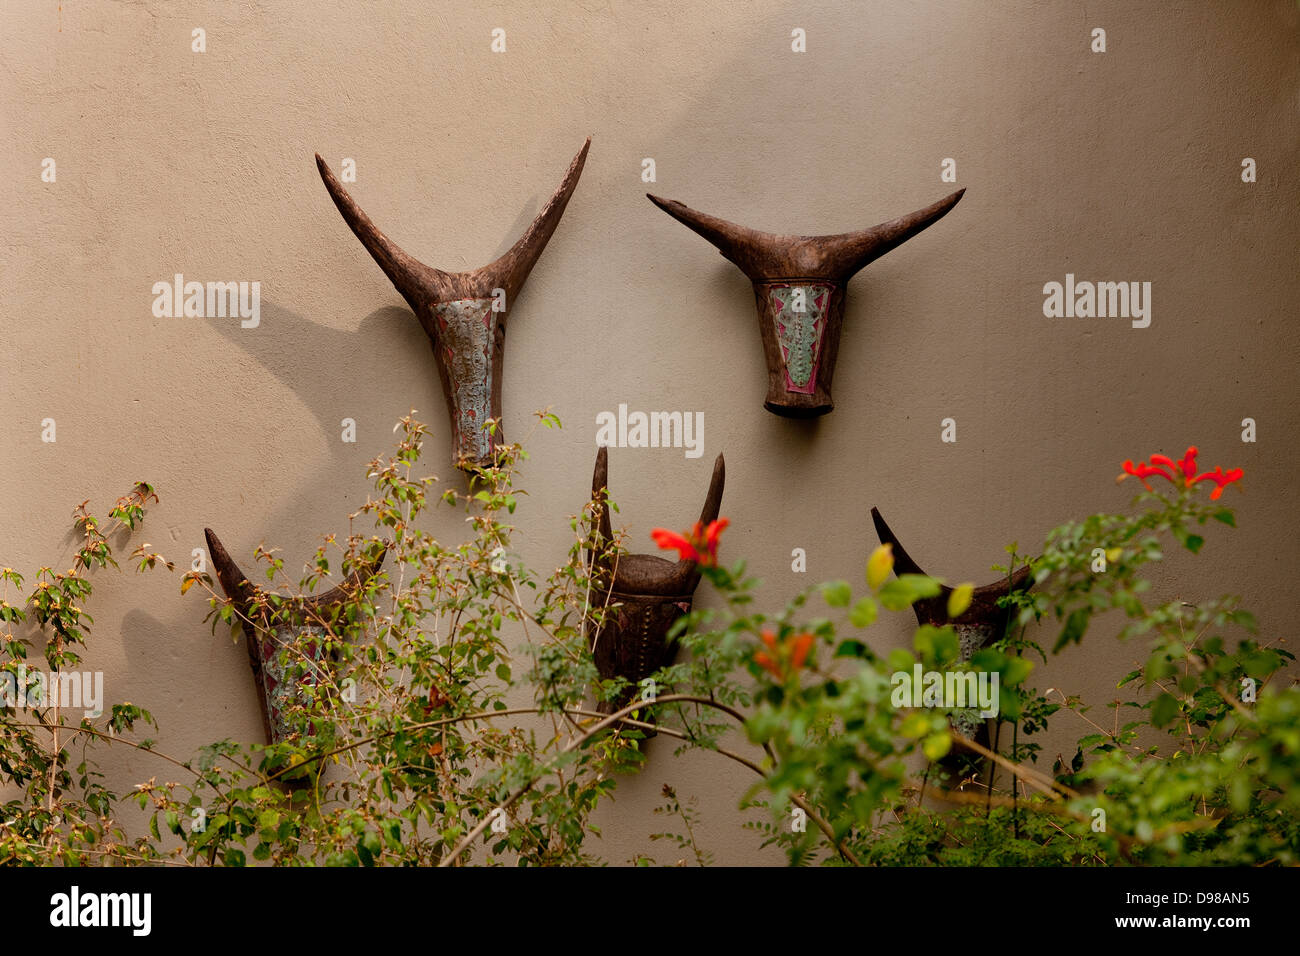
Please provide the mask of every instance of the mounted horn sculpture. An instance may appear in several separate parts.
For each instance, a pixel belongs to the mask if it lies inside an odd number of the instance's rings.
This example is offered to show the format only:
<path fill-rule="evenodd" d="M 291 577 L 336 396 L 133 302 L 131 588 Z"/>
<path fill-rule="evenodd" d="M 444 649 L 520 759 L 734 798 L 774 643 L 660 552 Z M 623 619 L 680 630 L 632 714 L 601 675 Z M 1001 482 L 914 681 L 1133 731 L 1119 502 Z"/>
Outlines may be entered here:
<path fill-rule="evenodd" d="M 1014 591 L 1024 591 L 1032 586 L 1031 569 L 1027 565 L 1013 572 L 1009 581 L 1005 579 L 975 589 L 969 607 L 955 619 L 948 616 L 948 600 L 954 588 L 942 584 L 939 596 L 918 601 L 912 605 L 919 624 L 939 627 L 951 624 L 958 637 L 962 661 L 967 661 L 981 648 L 1006 635 L 1012 609 L 997 606 L 999 599 Z M 871 514 L 881 544 L 891 544 L 896 574 L 927 574 L 911 557 L 884 520 L 877 508 L 872 507 Z M 960 713 L 953 721 L 961 732 L 987 747 L 988 738 L 986 724 L 974 711 Z M 949 766 L 958 766 L 962 761 L 955 755 L 950 755 Z"/>
<path fill-rule="evenodd" d="M 300 642 L 294 639 L 301 633 L 322 634 L 324 630 L 309 623 L 315 618 L 331 619 L 333 608 L 351 599 L 381 567 L 386 552 L 348 576 L 345 583 L 322 594 L 303 599 L 301 617 L 307 624 L 295 628 L 278 613 L 272 621 L 272 606 L 259 598 L 261 590 L 244 575 L 212 530 L 204 529 L 209 551 L 223 590 L 234 603 L 244 627 L 249 659 L 258 693 L 267 743 L 282 743 L 289 737 L 291 731 L 285 712 L 299 686 L 314 686 L 323 676 L 327 657 L 323 645 L 313 640 Z M 290 662 L 282 651 L 290 645 L 297 646 L 307 659 L 307 672 L 294 678 L 289 677 Z M 287 598 L 280 607 L 289 607 Z"/>
<path fill-rule="evenodd" d="M 590 137 L 569 166 L 562 183 L 513 247 L 493 263 L 470 272 L 448 273 L 428 266 L 407 254 L 380 231 L 343 188 L 319 154 L 315 158 L 322 179 L 342 217 L 414 311 L 432 344 L 449 410 L 456 465 L 466 471 L 490 465 L 502 433 L 490 434 L 483 428 L 487 419 L 501 420 L 504 340 L 508 310 L 557 226 L 581 174 L 590 144 Z"/>
<path fill-rule="evenodd" d="M 612 713 L 628 705 L 639 691 L 639 683 L 675 658 L 678 642 L 667 637 L 672 625 L 691 610 L 694 592 L 702 576 L 695 562 L 684 560 L 674 562 L 652 554 L 630 554 L 608 555 L 604 551 L 614 539 L 607 502 L 608 448 L 600 447 L 593 472 L 592 497 L 599 511 L 597 548 L 587 556 L 593 579 L 593 604 L 610 608 L 603 625 L 593 636 L 593 656 L 600 677 L 605 680 L 621 677 L 631 684 L 618 699 L 599 703 L 601 713 Z M 724 455 L 718 454 L 700 519 L 704 526 L 718 519 L 725 481 Z"/>
<path fill-rule="evenodd" d="M 1013 591 L 1028 590 L 1032 585 L 1030 568 L 1026 566 L 1015 570 L 1009 582 L 1004 579 L 975 589 L 969 608 L 958 617 L 950 619 L 947 614 L 948 600 L 953 588 L 942 584 L 940 596 L 915 602 L 913 609 L 920 624 L 938 626 L 951 624 L 959 637 L 962 660 L 968 660 L 976 651 L 1005 634 L 1012 610 L 998 606 L 998 600 Z M 900 543 L 877 509 L 873 507 L 871 513 L 880 542 L 892 545 L 895 573 L 926 575 Z"/>
<path fill-rule="evenodd" d="M 739 267 L 753 283 L 760 330 L 768 371 L 768 392 L 763 406 L 777 415 L 796 418 L 816 417 L 833 411 L 831 388 L 844 314 L 847 283 L 859 270 L 941 219 L 962 198 L 964 188 L 925 208 L 859 232 L 825 236 L 778 235 L 761 232 L 695 211 L 679 202 L 646 194 L 654 204 L 716 246 L 723 256 Z"/>

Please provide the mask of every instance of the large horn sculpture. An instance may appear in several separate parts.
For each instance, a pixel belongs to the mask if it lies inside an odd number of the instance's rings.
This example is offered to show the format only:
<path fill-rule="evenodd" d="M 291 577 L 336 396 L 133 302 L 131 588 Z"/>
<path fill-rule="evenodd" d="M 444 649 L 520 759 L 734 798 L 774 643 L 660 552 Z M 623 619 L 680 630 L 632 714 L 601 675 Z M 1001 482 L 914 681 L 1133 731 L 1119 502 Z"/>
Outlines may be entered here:
<path fill-rule="evenodd" d="M 571 163 L 559 187 L 513 247 L 495 262 L 470 272 L 449 273 L 430 267 L 407 254 L 381 232 L 348 194 L 318 153 L 315 158 L 323 182 L 347 224 L 412 308 L 433 346 L 450 415 L 456 465 L 466 470 L 490 465 L 501 433 L 488 434 L 483 427 L 488 417 L 500 421 L 504 338 L 508 311 L 558 224 L 581 174 L 590 144 L 590 136 Z"/>
<path fill-rule="evenodd" d="M 1006 633 L 1011 610 L 998 606 L 998 600 L 1013 591 L 1027 590 L 1032 585 L 1030 568 L 1026 566 L 1016 570 L 1008 581 L 1004 579 L 975 589 L 969 607 L 959 617 L 950 619 L 947 612 L 948 598 L 953 589 L 942 584 L 940 596 L 915 602 L 913 608 L 919 623 L 937 626 L 951 624 L 960 638 L 962 658 L 966 660 L 977 650 Z M 877 509 L 873 507 L 871 513 L 880 542 L 891 545 L 895 572 L 902 574 L 926 575 L 900 543 Z"/>
<path fill-rule="evenodd" d="M 958 637 L 962 661 L 969 660 L 976 651 L 1005 634 L 1010 619 L 1011 609 L 998 606 L 998 600 L 1013 591 L 1026 590 L 1032 586 L 1031 569 L 1026 566 L 1015 570 L 1010 577 L 975 589 L 969 607 L 955 619 L 948 616 L 948 599 L 953 589 L 943 584 L 937 597 L 920 600 L 912 605 L 919 624 L 937 626 L 951 624 Z M 871 514 L 881 544 L 891 544 L 895 573 L 925 575 L 925 571 L 914 561 L 886 523 L 877 508 L 872 507 Z M 987 748 L 989 743 L 986 722 L 972 710 L 958 713 L 952 720 L 959 731 Z M 954 751 L 943 761 L 946 766 L 963 776 L 980 763 Z"/>
<path fill-rule="evenodd" d="M 281 743 L 291 734 L 284 711 L 294 692 L 286 677 L 291 663 L 281 651 L 291 644 L 297 646 L 311 662 L 309 670 L 297 679 L 297 686 L 314 686 L 322 675 L 321 669 L 326 657 L 323 647 L 313 640 L 299 643 L 294 639 L 301 633 L 319 634 L 323 630 L 310 622 L 318 619 L 331 620 L 333 608 L 353 598 L 382 565 L 387 549 L 373 561 L 351 573 L 343 584 L 324 593 L 303 599 L 301 612 L 295 611 L 292 616 L 305 622 L 301 627 L 294 628 L 283 614 L 275 613 L 260 591 L 242 572 L 211 529 L 204 529 L 208 548 L 222 588 L 234 604 L 242 622 L 252 622 L 252 627 L 244 625 L 248 653 L 261 708 L 267 743 Z M 287 597 L 280 607 L 290 606 Z"/>
<path fill-rule="evenodd" d="M 621 554 L 610 557 L 605 551 L 614 538 L 607 504 L 608 448 L 600 447 L 593 472 L 592 497 L 599 511 L 598 538 L 588 558 L 593 577 L 593 604 L 610 608 L 603 624 L 593 635 L 593 656 L 601 679 L 625 678 L 631 685 L 617 700 L 599 702 L 600 712 L 609 714 L 628 705 L 639 691 L 639 683 L 674 659 L 678 641 L 668 639 L 668 633 L 678 618 L 689 612 L 701 574 L 696 563 L 688 560 L 671 561 L 653 554 Z M 704 526 L 718 518 L 725 481 L 724 455 L 718 454 L 700 519 Z"/>
<path fill-rule="evenodd" d="M 760 232 L 693 210 L 679 202 L 646 194 L 654 204 L 716 246 L 723 256 L 739 267 L 753 284 L 769 380 L 764 408 L 786 417 L 805 418 L 828 414 L 833 408 L 831 387 L 844 313 L 847 281 L 859 270 L 941 219 L 962 198 L 964 188 L 925 208 L 859 232 L 825 236 L 778 235 Z"/>

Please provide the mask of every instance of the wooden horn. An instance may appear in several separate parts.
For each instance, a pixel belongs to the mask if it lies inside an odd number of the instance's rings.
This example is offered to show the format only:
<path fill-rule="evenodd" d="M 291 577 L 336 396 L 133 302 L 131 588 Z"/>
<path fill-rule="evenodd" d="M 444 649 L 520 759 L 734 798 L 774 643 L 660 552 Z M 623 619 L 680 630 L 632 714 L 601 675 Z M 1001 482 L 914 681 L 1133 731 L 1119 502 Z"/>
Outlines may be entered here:
<path fill-rule="evenodd" d="M 607 572 L 611 570 L 608 557 L 599 557 L 604 549 L 609 547 L 613 540 L 612 523 L 608 498 L 608 448 L 602 445 L 598 451 L 593 471 L 592 492 L 592 501 L 599 502 L 600 514 L 597 527 L 598 536 L 597 549 L 589 553 L 589 567 L 594 570 L 599 562 L 600 569 Z"/>
<path fill-rule="evenodd" d="M 757 231 L 692 209 L 677 201 L 646 194 L 654 204 L 716 246 L 724 257 L 736 264 L 754 283 L 793 278 L 821 278 L 843 284 L 861 269 L 936 222 L 954 207 L 964 194 L 963 188 L 922 209 L 857 232 L 820 236 L 781 235 Z"/>
<path fill-rule="evenodd" d="M 768 390 L 764 405 L 770 412 L 787 417 L 804 418 L 826 414 L 833 409 L 831 387 L 844 315 L 847 282 L 859 270 L 944 217 L 963 196 L 964 188 L 916 212 L 856 232 L 822 236 L 782 235 L 762 232 L 694 210 L 679 202 L 646 194 L 653 203 L 717 247 L 723 256 L 738 266 L 752 282 L 768 372 Z"/>
<path fill-rule="evenodd" d="M 415 312 L 433 347 L 449 409 L 457 465 L 467 470 L 489 466 L 502 435 L 484 435 L 482 427 L 486 418 L 501 419 L 501 378 L 507 313 L 561 219 L 582 172 L 591 141 L 590 136 L 570 164 L 562 182 L 519 239 L 501 258 L 473 271 L 450 273 L 428 266 L 406 253 L 382 232 L 348 194 L 319 154 L 315 155 L 317 167 L 326 188 L 346 223 Z"/>
<path fill-rule="evenodd" d="M 1033 584 L 1030 579 L 1031 569 L 1024 565 L 1012 574 L 1009 581 L 1004 578 L 974 589 L 970 606 L 958 618 L 948 619 L 946 601 L 954 588 L 942 584 L 939 597 L 922 600 L 912 606 L 920 624 L 942 625 L 946 623 L 974 627 L 987 627 L 992 632 L 1004 629 L 1010 610 L 998 606 L 997 601 L 1012 591 L 1025 590 Z M 911 557 L 885 521 L 877 508 L 873 507 L 870 512 L 881 544 L 892 544 L 895 573 L 923 575 L 927 574 Z"/>
<path fill-rule="evenodd" d="M 265 668 L 272 665 L 266 663 L 275 650 L 266 646 L 267 635 L 258 632 L 260 627 L 272 631 L 285 625 L 275 625 L 265 620 L 266 613 L 258 615 L 262 620 L 253 617 L 253 604 L 262 591 L 248 579 L 210 528 L 205 528 L 204 532 L 210 554 L 223 590 L 236 605 L 245 634 L 247 651 L 256 686 L 266 742 L 271 743 L 278 739 L 274 729 L 277 718 L 268 699 Z M 376 558 L 365 562 L 347 576 L 344 583 L 322 594 L 302 599 L 306 608 L 319 616 L 327 616 L 329 608 L 348 599 L 377 573 L 385 558 L 387 549 L 387 544 Z M 243 621 L 254 621 L 254 626 L 248 627 Z"/>
<path fill-rule="evenodd" d="M 229 554 L 215 533 L 209 528 L 205 528 L 204 533 L 217 575 L 224 591 L 239 607 L 242 614 L 247 617 L 247 611 L 261 590 L 249 580 Z M 343 583 L 321 594 L 304 598 L 303 603 L 314 611 L 320 611 L 349 599 L 378 572 L 386 557 L 387 547 L 386 543 L 376 558 L 365 562 L 346 577 Z"/>
<path fill-rule="evenodd" d="M 583 169 L 591 141 L 589 136 L 566 172 L 563 181 L 516 243 L 501 257 L 485 266 L 466 272 L 450 273 L 428 266 L 406 253 L 381 231 L 351 197 L 319 154 L 315 154 L 317 167 L 326 188 L 345 221 L 399 291 L 417 313 L 427 302 L 489 296 L 498 288 L 506 289 L 508 305 L 525 281 L 559 223 Z"/>

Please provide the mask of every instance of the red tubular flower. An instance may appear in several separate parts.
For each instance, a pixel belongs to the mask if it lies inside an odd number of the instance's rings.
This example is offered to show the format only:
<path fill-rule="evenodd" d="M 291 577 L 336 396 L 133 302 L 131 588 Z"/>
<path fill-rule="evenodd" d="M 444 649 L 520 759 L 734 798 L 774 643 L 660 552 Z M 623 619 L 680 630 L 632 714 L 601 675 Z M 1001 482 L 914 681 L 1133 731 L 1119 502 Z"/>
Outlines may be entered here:
<path fill-rule="evenodd" d="M 1184 487 L 1189 488 L 1202 481 L 1213 481 L 1217 486 L 1211 494 L 1211 500 L 1218 500 L 1225 486 L 1242 478 L 1243 469 L 1234 469 L 1225 473 L 1219 465 L 1213 471 L 1196 475 L 1196 459 L 1199 453 L 1196 446 L 1190 446 L 1181 460 L 1176 462 L 1164 455 L 1154 454 L 1150 456 L 1151 465 L 1141 461 L 1136 465 L 1129 459 L 1123 463 L 1123 473 L 1116 479 L 1121 482 L 1129 475 L 1137 476 L 1148 490 L 1152 489 L 1146 478 L 1156 475 L 1163 477 L 1175 484 L 1179 483 L 1177 476 L 1181 471 Z"/>
<path fill-rule="evenodd" d="M 729 519 L 721 518 L 709 523 L 707 527 L 697 521 L 689 532 L 682 534 L 661 528 L 652 529 L 651 537 L 661 549 L 678 551 L 681 559 L 696 562 L 707 567 L 717 567 L 717 552 L 721 533 L 729 524 Z"/>
<path fill-rule="evenodd" d="M 794 671 L 802 668 L 814 641 L 814 636 L 810 633 L 804 633 L 799 635 L 792 640 L 791 664 Z"/>
<path fill-rule="evenodd" d="M 1212 491 L 1210 496 L 1211 500 L 1216 500 L 1221 496 L 1224 489 L 1228 484 L 1240 480 L 1244 474 L 1243 470 L 1239 468 L 1224 473 L 1221 466 L 1216 466 L 1214 472 L 1207 472 L 1187 480 L 1188 486 L 1207 480 L 1213 481 L 1217 487 Z"/>
<path fill-rule="evenodd" d="M 1161 468 L 1141 462 L 1136 465 L 1130 460 L 1126 460 L 1122 465 L 1124 473 L 1117 477 L 1117 482 L 1122 481 L 1129 475 L 1137 476 L 1148 490 L 1153 490 L 1151 485 L 1145 480 L 1149 477 L 1158 475 L 1172 482 L 1175 480 L 1172 474 L 1165 471 Z M 1165 456 L 1152 456 L 1153 463 L 1157 458 L 1161 458 Z M 1169 461 L 1172 467 L 1173 462 L 1165 457 L 1164 461 Z"/>
<path fill-rule="evenodd" d="M 781 671 L 773 655 L 762 650 L 755 654 L 754 661 L 777 678 L 781 679 Z M 775 654 L 777 649 L 776 635 L 770 631 L 763 631 L 760 636 L 763 643 Z"/>
<path fill-rule="evenodd" d="M 706 550 L 710 555 L 714 556 L 715 560 L 721 532 L 729 525 L 729 519 L 725 518 L 721 518 L 711 522 L 706 530 L 705 537 Z"/>
<path fill-rule="evenodd" d="M 774 632 L 764 631 L 759 636 L 769 651 L 758 651 L 753 660 L 779 680 L 783 680 L 787 672 L 792 674 L 802 669 L 815 640 L 814 635 L 810 633 L 799 634 L 779 643 Z M 789 667 L 782 667 L 787 661 Z"/>
<path fill-rule="evenodd" d="M 678 550 L 682 560 L 698 560 L 699 556 L 690 541 L 684 536 L 676 532 L 661 528 L 652 529 L 651 536 L 660 549 L 668 550 L 673 549 Z"/>

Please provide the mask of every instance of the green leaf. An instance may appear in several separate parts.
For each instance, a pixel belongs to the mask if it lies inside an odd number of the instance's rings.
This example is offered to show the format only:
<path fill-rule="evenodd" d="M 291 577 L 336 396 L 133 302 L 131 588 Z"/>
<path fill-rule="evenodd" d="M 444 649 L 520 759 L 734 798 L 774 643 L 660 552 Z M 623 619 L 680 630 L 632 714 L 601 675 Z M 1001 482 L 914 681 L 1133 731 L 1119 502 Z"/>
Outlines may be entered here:
<path fill-rule="evenodd" d="M 1171 723 L 1178 715 L 1180 707 L 1178 700 L 1168 693 L 1161 693 L 1153 702 L 1150 709 L 1152 725 L 1159 728 Z"/>
<path fill-rule="evenodd" d="M 1198 535 L 1192 534 L 1188 534 L 1183 542 L 1184 546 L 1193 553 L 1198 553 L 1204 542 L 1204 538 Z"/>
<path fill-rule="evenodd" d="M 1147 684 L 1167 678 L 1174 673 L 1175 666 L 1168 656 L 1166 651 L 1162 649 L 1156 649 L 1149 658 L 1145 667 L 1145 679 Z"/>
<path fill-rule="evenodd" d="M 914 637 L 914 648 L 922 660 L 937 666 L 942 666 L 958 659 L 960 655 L 960 640 L 951 626 L 937 627 L 930 625 L 921 625 L 916 631 Z"/>
<path fill-rule="evenodd" d="M 880 603 L 887 609 L 893 611 L 900 611 L 908 609 L 917 601 L 937 596 L 940 592 L 940 585 L 937 580 L 921 575 L 904 574 L 884 583 L 879 592 Z"/>
<path fill-rule="evenodd" d="M 937 761 L 944 757 L 949 751 L 951 747 L 951 739 L 948 733 L 940 732 L 926 737 L 922 745 L 923 752 L 930 761 Z"/>
<path fill-rule="evenodd" d="M 916 662 L 916 658 L 908 651 L 902 648 L 894 648 L 889 653 L 887 659 L 887 664 L 891 671 L 896 672 L 911 672 Z"/>
<path fill-rule="evenodd" d="M 1279 656 L 1271 650 L 1259 650 L 1244 657 L 1241 663 L 1243 669 L 1248 676 L 1258 679 L 1264 679 L 1270 676 L 1281 664 Z"/>
<path fill-rule="evenodd" d="M 900 726 L 900 733 L 909 738 L 917 738 L 927 734 L 931 731 L 930 713 L 919 710 L 914 710 L 907 715 Z"/>
<path fill-rule="evenodd" d="M 1054 653 L 1058 652 L 1071 643 L 1079 643 L 1086 630 L 1090 616 L 1090 610 L 1086 608 L 1079 608 L 1069 614 L 1064 627 L 1053 648 Z"/>
<path fill-rule="evenodd" d="M 833 607 L 848 607 L 852 598 L 852 592 L 849 584 L 841 579 L 823 584 L 821 590 L 826 603 Z"/>
<path fill-rule="evenodd" d="M 1213 514 L 1213 518 L 1225 524 L 1235 528 L 1235 517 L 1232 511 L 1228 509 L 1223 509 Z"/>
<path fill-rule="evenodd" d="M 1020 684 L 1033 670 L 1033 662 L 1024 658 L 1012 656 L 1008 659 L 1005 666 L 1001 671 L 1000 683 L 1012 686 Z"/>
<path fill-rule="evenodd" d="M 854 605 L 850 613 L 849 619 L 853 626 L 859 628 L 867 628 L 874 623 L 878 615 L 878 607 L 874 599 L 869 596 L 863 596 Z"/>

